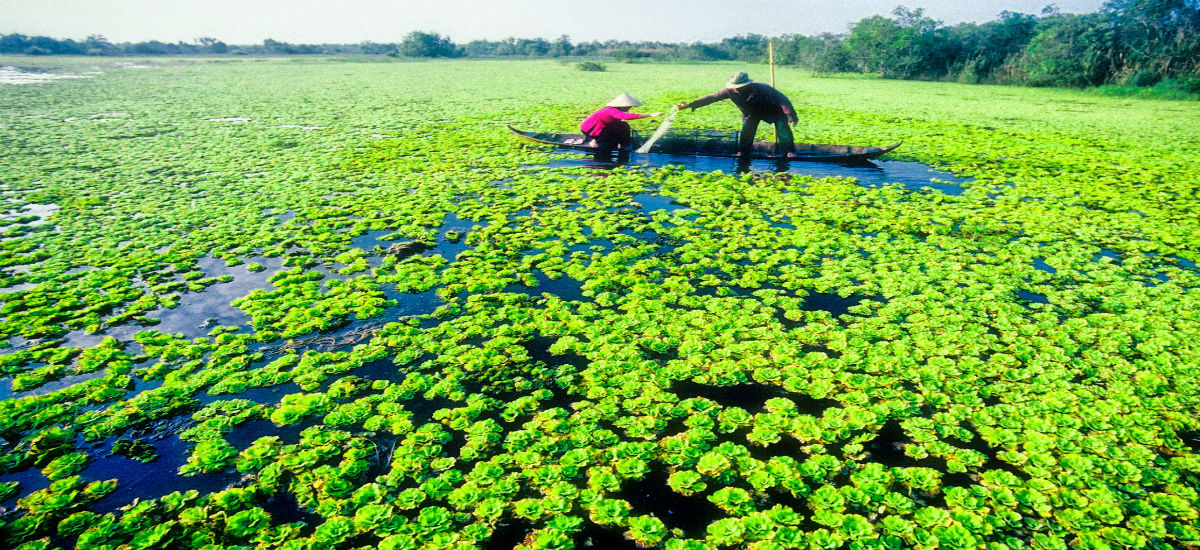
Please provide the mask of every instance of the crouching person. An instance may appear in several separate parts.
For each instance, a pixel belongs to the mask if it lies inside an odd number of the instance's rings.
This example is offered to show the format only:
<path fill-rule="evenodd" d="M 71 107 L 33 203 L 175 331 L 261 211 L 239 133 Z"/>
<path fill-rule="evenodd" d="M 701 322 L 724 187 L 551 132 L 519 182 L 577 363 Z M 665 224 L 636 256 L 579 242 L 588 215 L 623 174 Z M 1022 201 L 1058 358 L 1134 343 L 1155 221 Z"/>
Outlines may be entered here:
<path fill-rule="evenodd" d="M 630 112 L 631 108 L 642 105 L 642 103 L 628 94 L 624 93 L 607 103 L 605 107 L 595 112 L 582 122 L 580 127 L 585 136 L 592 138 L 598 147 L 594 157 L 599 160 L 609 160 L 614 150 L 620 151 L 621 156 L 627 155 L 632 146 L 631 130 L 627 120 L 664 116 L 661 112 L 647 114 Z"/>

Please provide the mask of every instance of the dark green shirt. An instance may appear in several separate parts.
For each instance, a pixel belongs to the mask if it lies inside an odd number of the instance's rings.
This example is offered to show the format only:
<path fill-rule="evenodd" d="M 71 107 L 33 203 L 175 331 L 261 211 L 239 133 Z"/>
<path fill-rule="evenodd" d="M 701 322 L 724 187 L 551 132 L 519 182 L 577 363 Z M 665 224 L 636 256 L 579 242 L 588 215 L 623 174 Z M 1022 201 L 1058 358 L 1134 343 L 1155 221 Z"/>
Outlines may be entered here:
<path fill-rule="evenodd" d="M 719 101 L 727 99 L 731 101 L 741 110 L 744 120 L 753 117 L 764 121 L 773 123 L 785 117 L 790 121 L 797 118 L 794 108 L 786 96 L 767 84 L 753 82 L 739 88 L 725 88 L 715 93 L 690 102 L 684 106 L 694 109 Z"/>

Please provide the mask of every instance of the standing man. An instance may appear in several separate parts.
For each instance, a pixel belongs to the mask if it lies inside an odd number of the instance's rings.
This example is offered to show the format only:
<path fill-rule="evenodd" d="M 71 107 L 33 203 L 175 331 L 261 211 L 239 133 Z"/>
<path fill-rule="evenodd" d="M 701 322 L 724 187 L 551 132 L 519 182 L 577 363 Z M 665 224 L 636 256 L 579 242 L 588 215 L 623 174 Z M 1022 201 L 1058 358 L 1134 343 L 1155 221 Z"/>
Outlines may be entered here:
<path fill-rule="evenodd" d="M 794 157 L 794 138 L 788 123 L 795 125 L 799 120 L 791 103 L 785 95 L 769 85 L 752 81 L 745 72 L 738 72 L 732 76 L 723 89 L 713 94 L 688 102 L 677 104 L 678 109 L 688 108 L 695 109 L 718 101 L 730 99 L 742 112 L 743 120 L 737 157 L 749 157 L 760 120 L 775 124 L 777 134 L 776 154 Z"/>

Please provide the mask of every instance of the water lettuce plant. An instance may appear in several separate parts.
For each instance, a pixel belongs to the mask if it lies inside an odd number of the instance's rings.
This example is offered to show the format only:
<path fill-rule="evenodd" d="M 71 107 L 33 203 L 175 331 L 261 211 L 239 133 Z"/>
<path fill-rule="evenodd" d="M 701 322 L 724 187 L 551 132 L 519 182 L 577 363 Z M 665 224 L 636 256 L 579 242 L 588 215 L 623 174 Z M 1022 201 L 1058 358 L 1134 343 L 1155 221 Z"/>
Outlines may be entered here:
<path fill-rule="evenodd" d="M 671 550 L 893 548 L 1181 548 L 1200 545 L 1200 500 L 1196 377 L 1198 308 L 1197 111 L 1183 102 L 1105 98 L 1068 91 L 807 76 L 786 68 L 778 76 L 801 114 L 796 132 L 817 143 L 906 144 L 891 159 L 924 162 L 970 178 L 953 194 L 909 184 L 869 187 L 845 176 L 817 178 L 755 165 L 750 173 L 696 171 L 686 165 L 601 167 L 512 139 L 502 123 L 547 130 L 572 128 L 600 97 L 593 82 L 567 65 L 494 61 L 403 63 L 314 59 L 179 60 L 141 71 L 100 63 L 100 75 L 27 87 L 0 87 L 4 210 L 0 217 L 0 501 L 16 510 L 0 519 L 0 546 L 18 548 L 480 548 L 492 545 L 551 550 L 618 544 Z M 632 65 L 605 77 L 653 103 L 672 104 L 705 90 L 712 77 L 745 67 L 701 64 L 671 67 Z M 736 112 L 719 106 L 677 118 L 679 131 L 726 129 Z M 177 487 L 147 488 L 138 482 L 148 469 L 178 471 Z M 432 103 L 412 82 L 448 92 Z M 55 58 L 55 63 L 90 67 L 98 61 Z"/>

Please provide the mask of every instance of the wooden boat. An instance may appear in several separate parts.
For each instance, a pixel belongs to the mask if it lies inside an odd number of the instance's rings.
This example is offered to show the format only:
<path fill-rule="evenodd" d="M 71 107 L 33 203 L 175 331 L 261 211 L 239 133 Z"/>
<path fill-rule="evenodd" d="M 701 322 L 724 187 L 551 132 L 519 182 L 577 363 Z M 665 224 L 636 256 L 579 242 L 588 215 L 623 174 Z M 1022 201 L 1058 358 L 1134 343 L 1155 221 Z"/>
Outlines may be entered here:
<path fill-rule="evenodd" d="M 751 159 L 767 159 L 779 161 L 810 161 L 817 162 L 850 163 L 876 158 L 899 147 L 902 142 L 883 147 L 795 143 L 796 157 L 787 157 L 774 154 L 774 143 L 759 141 L 753 144 Z M 737 150 L 736 134 L 702 132 L 671 136 L 664 137 L 654 144 L 650 153 L 721 157 L 735 157 Z M 509 125 L 509 129 L 520 138 L 533 142 L 568 149 L 592 152 L 599 152 L 594 140 L 581 134 L 574 134 L 521 131 Z M 631 150 L 637 148 L 643 140 L 635 137 Z"/>

